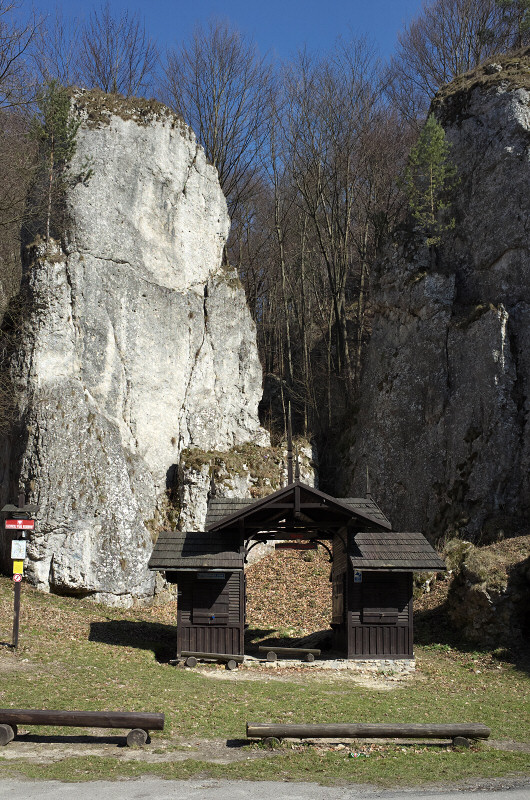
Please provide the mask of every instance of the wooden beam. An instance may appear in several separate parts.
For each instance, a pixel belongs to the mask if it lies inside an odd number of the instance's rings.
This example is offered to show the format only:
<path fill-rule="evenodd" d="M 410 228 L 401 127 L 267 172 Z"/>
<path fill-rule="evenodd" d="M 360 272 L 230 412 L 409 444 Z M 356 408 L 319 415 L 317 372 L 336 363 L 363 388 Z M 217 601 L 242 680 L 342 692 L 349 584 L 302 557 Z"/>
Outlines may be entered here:
<path fill-rule="evenodd" d="M 228 654 L 210 653 L 198 651 L 182 651 L 181 654 L 182 658 L 186 658 L 191 657 L 199 659 L 223 661 L 223 662 L 233 660 L 239 663 L 243 663 L 244 659 L 244 655 L 234 654 Z"/>
<path fill-rule="evenodd" d="M 140 728 L 146 730 L 164 730 L 164 713 L 103 711 L 76 711 L 21 709 L 9 709 L 0 709 L 0 724 L 48 725 L 74 727 L 90 727 L 116 729 L 129 728 Z"/>
<path fill-rule="evenodd" d="M 335 737 L 354 738 L 418 738 L 451 739 L 458 737 L 477 739 L 484 739 L 489 737 L 491 732 L 489 728 L 480 723 L 458 724 L 389 723 L 369 724 L 277 724 L 247 723 L 247 737 L 252 738 L 331 738 Z"/>
<path fill-rule="evenodd" d="M 259 646 L 259 652 L 274 652 L 281 655 L 305 656 L 309 654 L 315 656 L 319 656 L 321 653 L 321 649 L 279 647 L 268 645 L 270 646 Z"/>

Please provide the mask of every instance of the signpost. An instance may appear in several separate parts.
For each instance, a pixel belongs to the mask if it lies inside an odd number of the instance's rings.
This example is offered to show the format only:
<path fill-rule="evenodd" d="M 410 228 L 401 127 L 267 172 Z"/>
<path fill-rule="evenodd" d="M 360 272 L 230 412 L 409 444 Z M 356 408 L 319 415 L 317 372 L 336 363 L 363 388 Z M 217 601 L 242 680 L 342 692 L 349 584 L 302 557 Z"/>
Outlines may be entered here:
<path fill-rule="evenodd" d="M 26 536 L 28 531 L 35 531 L 35 521 L 31 516 L 37 511 L 36 506 L 25 505 L 25 496 L 21 493 L 18 500 L 18 506 L 6 505 L 1 512 L 6 515 L 4 526 L 6 531 L 18 532 L 18 538 L 11 540 L 11 557 L 13 565 L 14 599 L 14 610 L 12 644 L 13 649 L 18 648 L 20 612 L 21 586 L 24 570 L 24 562 L 26 557 L 27 545 Z"/>

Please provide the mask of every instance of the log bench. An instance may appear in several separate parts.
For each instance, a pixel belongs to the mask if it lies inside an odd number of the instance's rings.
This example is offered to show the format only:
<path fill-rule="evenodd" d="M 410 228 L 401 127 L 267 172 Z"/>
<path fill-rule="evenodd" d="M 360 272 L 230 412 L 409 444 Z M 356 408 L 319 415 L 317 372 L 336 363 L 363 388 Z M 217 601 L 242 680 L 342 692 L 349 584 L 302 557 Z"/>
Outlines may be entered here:
<path fill-rule="evenodd" d="M 247 723 L 246 729 L 248 738 L 258 738 L 270 744 L 277 744 L 284 738 L 365 738 L 450 739 L 455 746 L 469 747 L 470 739 L 484 739 L 489 737 L 491 732 L 489 728 L 480 723 L 458 724 L 386 723 L 368 724 L 364 723 L 354 724 L 279 724 Z"/>
<path fill-rule="evenodd" d="M 276 661 L 278 655 L 288 657 L 299 658 L 307 662 L 313 662 L 316 657 L 320 656 L 321 652 L 320 649 L 286 647 L 264 646 L 259 646 L 259 653 L 266 653 L 266 661 Z"/>
<path fill-rule="evenodd" d="M 76 727 L 105 728 L 116 729 L 131 728 L 126 738 L 127 746 L 142 745 L 148 743 L 150 730 L 163 730 L 164 724 L 164 714 L 157 713 L 105 711 L 107 712 L 88 711 L 41 710 L 29 709 L 0 709 L 0 746 L 7 745 L 16 735 L 18 725 L 42 725 Z"/>
<path fill-rule="evenodd" d="M 185 665 L 189 667 L 196 667 L 198 660 L 209 661 L 215 661 L 223 663 L 226 663 L 227 669 L 232 670 L 237 669 L 238 664 L 244 662 L 244 656 L 236 654 L 227 654 L 211 653 L 199 651 L 182 651 L 181 656 L 184 660 Z"/>

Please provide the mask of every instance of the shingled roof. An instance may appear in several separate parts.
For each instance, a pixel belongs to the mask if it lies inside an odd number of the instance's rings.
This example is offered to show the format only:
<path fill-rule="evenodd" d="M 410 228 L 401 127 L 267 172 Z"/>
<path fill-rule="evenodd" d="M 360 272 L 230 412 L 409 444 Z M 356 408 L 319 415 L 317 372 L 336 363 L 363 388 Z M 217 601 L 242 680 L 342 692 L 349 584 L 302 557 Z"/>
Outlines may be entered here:
<path fill-rule="evenodd" d="M 215 524 L 225 517 L 230 515 L 252 504 L 254 500 L 247 498 L 227 498 L 214 496 L 209 500 L 205 525 L 206 529 Z"/>
<path fill-rule="evenodd" d="M 243 555 L 240 551 L 239 535 L 233 532 L 210 534 L 201 532 L 162 531 L 159 535 L 147 567 L 152 570 L 169 570 L 214 568 L 224 570 L 243 569 Z"/>
<path fill-rule="evenodd" d="M 372 499 L 362 498 L 336 498 L 342 503 L 351 507 L 353 510 L 362 512 L 376 521 L 383 523 L 387 527 L 391 527 L 391 523 L 378 506 Z"/>
<path fill-rule="evenodd" d="M 311 524 L 325 526 L 330 523 L 337 525 L 345 524 L 354 517 L 362 523 L 374 523 L 379 527 L 391 530 L 391 525 L 374 501 L 366 498 L 335 498 L 315 488 L 296 481 L 265 497 L 255 500 L 244 498 L 226 498 L 212 497 L 209 502 L 205 528 L 209 531 L 225 529 L 244 521 L 246 525 L 250 524 L 257 528 L 262 524 L 264 530 L 277 524 L 282 518 L 282 511 L 293 513 L 296 503 L 299 510 Z"/>
<path fill-rule="evenodd" d="M 205 524 L 205 528 L 209 528 L 217 523 L 226 516 L 229 516 L 253 504 L 255 500 L 243 498 L 234 498 L 212 497 L 209 502 Z M 390 523 L 381 510 L 373 500 L 365 498 L 335 498 L 341 503 L 348 506 L 355 511 L 359 511 L 375 521 L 383 523 L 386 527 L 390 527 Z"/>
<path fill-rule="evenodd" d="M 446 565 L 422 534 L 418 532 L 404 532 L 382 531 L 380 532 L 361 532 L 357 533 L 350 547 L 350 560 L 354 569 L 375 569 L 429 571 L 446 570 Z"/>

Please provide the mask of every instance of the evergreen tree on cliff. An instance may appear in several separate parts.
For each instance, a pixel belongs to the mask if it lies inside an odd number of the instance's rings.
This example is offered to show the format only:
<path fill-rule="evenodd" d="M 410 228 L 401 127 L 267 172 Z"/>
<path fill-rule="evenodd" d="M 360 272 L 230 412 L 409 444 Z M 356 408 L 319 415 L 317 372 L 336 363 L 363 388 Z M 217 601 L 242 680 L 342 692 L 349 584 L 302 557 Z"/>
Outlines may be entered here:
<path fill-rule="evenodd" d="M 59 204 L 64 192 L 66 169 L 74 154 L 76 146 L 76 136 L 80 123 L 70 117 L 70 100 L 68 91 L 52 79 L 37 96 L 37 103 L 40 114 L 34 121 L 33 133 L 39 145 L 39 168 L 44 179 L 45 217 L 45 239 L 49 242 L 52 217 L 55 205 Z"/>
<path fill-rule="evenodd" d="M 411 150 L 405 174 L 405 186 L 408 196 L 410 209 L 417 226 L 426 236 L 426 244 L 430 246 L 438 244 L 444 231 L 454 226 L 454 219 L 444 219 L 444 211 L 449 207 L 448 196 L 455 183 L 456 169 L 449 159 L 450 144 L 446 139 L 444 129 L 436 120 L 433 114 L 430 114 L 417 142 Z"/>

